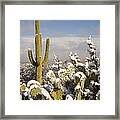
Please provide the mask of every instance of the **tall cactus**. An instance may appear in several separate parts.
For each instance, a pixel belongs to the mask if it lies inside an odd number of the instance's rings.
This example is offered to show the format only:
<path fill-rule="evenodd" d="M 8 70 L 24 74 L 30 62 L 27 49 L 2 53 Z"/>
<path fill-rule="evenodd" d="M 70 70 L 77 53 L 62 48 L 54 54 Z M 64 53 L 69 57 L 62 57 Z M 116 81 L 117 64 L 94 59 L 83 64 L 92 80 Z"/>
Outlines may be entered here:
<path fill-rule="evenodd" d="M 36 80 L 42 84 L 43 83 L 42 76 L 42 67 L 47 65 L 48 61 L 48 57 L 49 49 L 50 40 L 49 37 L 46 41 L 46 48 L 45 53 L 44 60 L 42 60 L 42 39 L 40 31 L 40 21 L 39 20 L 35 20 L 35 35 L 36 33 L 35 38 L 35 56 L 36 60 L 35 62 L 32 54 L 32 50 L 30 48 L 28 51 L 28 56 L 31 63 L 33 65 L 36 67 Z"/>

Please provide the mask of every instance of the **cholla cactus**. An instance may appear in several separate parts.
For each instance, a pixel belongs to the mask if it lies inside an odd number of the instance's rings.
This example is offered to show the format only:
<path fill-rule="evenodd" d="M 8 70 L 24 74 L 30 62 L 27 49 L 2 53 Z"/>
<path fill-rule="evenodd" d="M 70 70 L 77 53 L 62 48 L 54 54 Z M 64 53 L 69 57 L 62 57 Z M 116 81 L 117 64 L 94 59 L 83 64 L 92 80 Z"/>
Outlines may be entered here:
<path fill-rule="evenodd" d="M 45 86 L 40 85 L 40 83 L 34 80 L 32 80 L 28 82 L 27 85 L 29 97 L 29 99 L 38 100 L 52 100 L 52 99 L 49 92 L 44 88 Z"/>
<path fill-rule="evenodd" d="M 24 100 L 28 100 L 29 98 L 28 88 L 27 88 L 25 83 L 21 83 L 20 86 L 20 93 L 22 98 L 20 99 Z"/>
<path fill-rule="evenodd" d="M 74 55 L 71 51 L 69 55 L 69 56 L 73 64 L 78 64 L 76 63 L 80 62 L 80 59 L 78 55 L 76 54 L 78 53 L 74 53 Z"/>
<path fill-rule="evenodd" d="M 85 63 L 86 61 L 85 65 L 85 69 L 87 74 L 89 78 L 90 83 L 89 86 L 89 87 L 91 91 L 91 96 L 90 94 L 91 98 L 89 99 L 97 99 L 95 98 L 97 93 L 100 88 L 97 84 L 101 83 L 100 82 L 100 78 L 99 80 L 100 76 L 100 60 L 97 56 L 96 53 L 96 49 L 95 45 L 92 40 L 92 36 L 90 35 L 88 38 L 87 43 L 89 47 L 88 51 L 89 55 L 89 57 L 86 57 Z"/>
<path fill-rule="evenodd" d="M 84 85 L 87 78 L 85 74 L 82 72 L 78 72 L 73 75 L 75 76 L 73 77 L 78 78 L 78 82 L 76 83 L 80 83 L 81 87 L 81 91 L 82 90 L 84 89 Z M 76 79 L 75 78 L 75 80 L 76 80 Z"/>
<path fill-rule="evenodd" d="M 80 83 L 78 83 L 75 88 L 75 100 L 81 100 L 82 98 L 82 94 L 83 90 L 82 92 Z"/>
<path fill-rule="evenodd" d="M 41 91 L 40 88 L 41 86 L 39 82 L 35 80 L 30 80 L 27 84 L 27 88 L 29 89 L 28 94 L 29 92 L 29 99 L 31 99 L 31 98 L 35 100 L 35 98 L 36 100 L 38 96 L 41 95 Z"/>
<path fill-rule="evenodd" d="M 62 69 L 63 64 L 62 66 L 62 61 L 60 61 L 58 57 L 55 55 L 54 56 L 54 65 L 53 63 L 52 68 L 54 71 L 58 71 L 61 67 Z"/>
<path fill-rule="evenodd" d="M 67 73 L 66 69 L 60 69 L 58 72 L 59 79 L 60 78 L 62 81 L 66 81 L 70 78 L 67 77 Z"/>
<path fill-rule="evenodd" d="M 62 87 L 62 83 L 60 79 L 61 78 L 57 78 L 52 70 L 49 70 L 47 74 L 46 73 L 46 78 L 54 87 L 52 91 L 51 92 L 52 97 L 57 100 L 61 99 L 63 92 L 64 91 Z"/>
<path fill-rule="evenodd" d="M 41 91 L 40 86 L 39 86 L 35 84 L 33 85 L 31 85 L 29 89 L 29 93 L 32 98 L 35 99 L 36 99 L 37 96 L 41 94 Z"/>
<path fill-rule="evenodd" d="M 89 59 L 87 56 L 86 61 L 89 61 L 89 65 L 91 63 L 95 68 L 96 69 L 98 70 L 100 64 L 100 60 L 99 59 L 96 55 L 96 49 L 95 45 L 92 40 L 92 39 L 91 35 L 90 37 L 88 37 L 87 43 L 89 47 L 88 51 L 89 53 Z"/>

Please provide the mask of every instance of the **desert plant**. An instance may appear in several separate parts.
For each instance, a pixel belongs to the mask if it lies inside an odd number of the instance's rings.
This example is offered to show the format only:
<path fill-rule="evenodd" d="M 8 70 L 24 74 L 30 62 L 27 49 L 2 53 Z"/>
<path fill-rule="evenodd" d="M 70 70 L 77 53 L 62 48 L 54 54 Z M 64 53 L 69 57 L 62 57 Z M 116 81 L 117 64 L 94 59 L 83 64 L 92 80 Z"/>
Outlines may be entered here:
<path fill-rule="evenodd" d="M 27 63 L 22 65 L 20 71 L 21 78 L 20 91 L 21 99 L 26 100 L 32 100 L 30 99 L 37 100 L 100 100 L 100 60 L 96 53 L 96 47 L 93 41 L 91 36 L 89 37 L 87 41 L 88 47 L 88 57 L 86 57 L 85 62 L 81 62 L 79 56 L 75 53 L 70 52 L 70 56 L 69 54 L 70 59 L 69 60 L 61 61 L 55 54 L 54 63 L 48 65 L 48 64 L 49 40 L 46 41 L 46 47 L 44 60 L 42 60 L 42 42 L 41 35 L 39 32 L 39 21 L 36 21 L 36 31 L 35 43 L 36 61 L 34 61 L 33 57 L 31 49 L 30 51 L 29 49 L 28 54 L 31 64 L 32 62 L 32 65 Z M 31 78 L 33 78 L 32 76 L 34 75 L 34 77 L 37 76 L 36 80 Z M 35 69 L 36 67 L 36 75 L 35 73 Z M 29 79 L 29 75 L 30 73 L 30 77 Z M 32 66 L 33 64 L 35 67 Z M 48 67 L 45 66 L 47 65 Z M 43 73 L 41 72 L 44 71 Z"/>
<path fill-rule="evenodd" d="M 36 67 L 36 79 L 41 85 L 43 83 L 42 76 L 42 69 L 43 65 L 44 67 L 47 65 L 48 61 L 48 57 L 49 49 L 50 40 L 48 37 L 46 40 L 46 48 L 45 53 L 44 60 L 42 60 L 42 37 L 40 31 L 40 21 L 39 20 L 35 20 L 35 35 L 36 33 L 35 38 L 35 55 L 36 61 L 34 61 L 32 53 L 32 51 L 30 48 L 28 51 L 28 56 L 31 63 L 33 65 Z"/>

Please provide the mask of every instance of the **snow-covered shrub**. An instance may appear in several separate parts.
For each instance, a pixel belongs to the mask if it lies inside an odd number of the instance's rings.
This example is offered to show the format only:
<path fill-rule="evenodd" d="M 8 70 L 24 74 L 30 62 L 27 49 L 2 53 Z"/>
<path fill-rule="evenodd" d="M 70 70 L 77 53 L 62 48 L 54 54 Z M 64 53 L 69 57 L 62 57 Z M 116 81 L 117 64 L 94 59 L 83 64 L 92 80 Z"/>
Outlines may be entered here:
<path fill-rule="evenodd" d="M 70 52 L 69 56 L 69 60 L 62 61 L 58 56 L 54 55 L 54 63 L 49 65 L 45 68 L 43 68 L 44 70 L 43 75 L 44 83 L 41 85 L 35 78 L 35 69 L 32 65 L 27 63 L 22 65 L 21 64 L 20 73 L 20 78 L 21 82 L 20 89 L 20 96 L 21 94 L 23 100 L 31 100 L 29 99 L 38 100 L 99 100 L 100 98 L 100 60 L 98 56 L 96 54 L 96 47 L 94 43 L 93 44 L 92 36 L 89 36 L 87 42 L 88 47 L 87 51 L 89 56 L 86 56 L 84 63 L 80 58 L 77 53 L 74 53 Z"/>
<path fill-rule="evenodd" d="M 20 81 L 22 82 L 26 82 L 26 83 L 30 80 L 32 80 L 36 78 L 35 71 L 35 67 L 32 65 L 28 63 L 22 63 L 24 64 L 20 64 Z"/>

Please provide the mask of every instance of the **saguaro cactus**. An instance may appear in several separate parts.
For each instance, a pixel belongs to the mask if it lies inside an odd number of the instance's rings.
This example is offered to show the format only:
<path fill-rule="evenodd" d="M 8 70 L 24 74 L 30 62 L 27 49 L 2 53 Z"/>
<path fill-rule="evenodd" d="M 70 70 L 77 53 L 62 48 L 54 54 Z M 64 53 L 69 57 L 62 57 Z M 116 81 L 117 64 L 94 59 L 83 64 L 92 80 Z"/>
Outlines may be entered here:
<path fill-rule="evenodd" d="M 36 33 L 35 38 L 35 56 L 36 60 L 35 62 L 32 54 L 32 50 L 30 48 L 28 51 L 28 56 L 31 63 L 33 65 L 36 67 L 36 80 L 42 84 L 43 83 L 42 76 L 42 67 L 47 65 L 48 61 L 48 57 L 49 49 L 50 40 L 49 37 L 46 41 L 46 48 L 45 53 L 44 60 L 42 60 L 42 39 L 40 31 L 40 21 L 39 20 L 35 20 L 35 35 Z"/>

